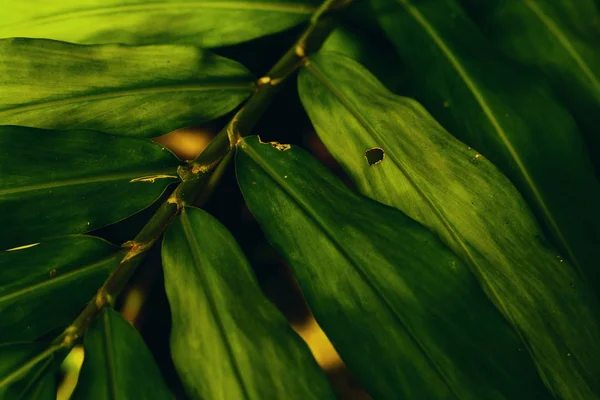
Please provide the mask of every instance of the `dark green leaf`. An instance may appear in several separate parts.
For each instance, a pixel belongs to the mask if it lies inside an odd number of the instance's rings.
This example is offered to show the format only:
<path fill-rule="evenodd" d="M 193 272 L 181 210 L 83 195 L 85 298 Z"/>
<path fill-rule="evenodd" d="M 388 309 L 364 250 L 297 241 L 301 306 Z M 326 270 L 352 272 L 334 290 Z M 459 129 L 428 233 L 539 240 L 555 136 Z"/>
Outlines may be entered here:
<path fill-rule="evenodd" d="M 546 378 L 553 392 L 570 399 L 594 399 L 600 396 L 600 365 L 597 361 L 600 357 L 600 322 L 596 300 L 567 260 L 563 260 L 545 240 L 525 202 L 507 178 L 482 156 L 450 135 L 414 100 L 393 95 L 359 64 L 345 57 L 328 52 L 311 58 L 299 81 L 301 98 L 324 144 L 349 173 L 361 192 L 381 202 L 398 208 L 439 235 L 470 268 L 498 308 L 524 337 L 540 371 Z M 371 166 L 364 152 L 379 147 L 383 152 L 383 160 Z"/>
<path fill-rule="evenodd" d="M 600 172 L 600 134 L 598 128 L 600 124 L 600 52 L 597 47 L 600 42 L 600 13 L 596 4 L 591 0 L 485 0 L 460 0 L 465 4 L 470 3 L 469 8 L 476 16 L 482 30 L 492 38 L 496 44 L 512 57 L 527 65 L 537 68 L 545 73 L 562 100 L 564 105 L 574 116 L 587 137 L 592 155 L 592 159 L 596 161 L 596 168 Z"/>
<path fill-rule="evenodd" d="M 119 45 L 85 46 L 39 39 L 0 39 L 0 125 L 19 125 L 52 129 L 91 129 L 120 135 L 137 136 L 158 136 L 176 129 L 210 120 L 225 114 L 233 109 L 252 93 L 255 80 L 245 67 L 235 62 L 191 46 L 143 46 L 135 47 Z"/>
<path fill-rule="evenodd" d="M 58 345 L 49 347 L 41 343 L 18 343 L 0 345 L 0 398 L 8 400 L 56 400 L 56 378 L 55 373 L 59 364 L 59 355 L 65 356 Z"/>
<path fill-rule="evenodd" d="M 439 122 L 460 140 L 475 148 L 488 158 L 509 177 L 529 203 L 552 240 L 565 257 L 571 260 L 582 274 L 587 276 L 600 291 L 600 206 L 600 188 L 577 128 L 571 116 L 554 99 L 544 84 L 500 56 L 483 37 L 457 4 L 452 0 L 438 1 L 372 0 L 378 7 L 381 23 L 409 68 L 417 97 Z"/>
<path fill-rule="evenodd" d="M 131 44 L 159 44 L 186 43 L 209 47 L 219 46 L 241 42 L 277 32 L 294 26 L 308 19 L 320 2 L 309 0 L 282 1 L 276 0 L 152 0 L 87 0 L 83 2 L 68 0 L 51 1 L 39 0 L 3 0 L 0 18 L 0 37 L 42 37 L 79 43 L 98 43 L 117 42 Z"/>
<path fill-rule="evenodd" d="M 85 357 L 77 385 L 72 400 L 159 399 L 173 399 L 152 355 L 146 346 L 142 338 L 132 325 L 114 310 L 105 308 L 90 327 L 84 338 L 84 347 Z"/>
<path fill-rule="evenodd" d="M 166 289 L 172 313 L 171 347 L 173 360 L 188 394 L 193 399 L 253 400 L 272 399 L 335 399 L 328 383 L 306 345 L 293 331 L 285 319 L 261 292 L 249 264 L 231 234 L 215 219 L 204 211 L 194 208 L 186 208 L 169 228 L 164 239 L 162 250 Z"/>
<path fill-rule="evenodd" d="M 350 370 L 375 399 L 546 399 L 548 395 L 537 374 L 526 348 L 486 297 L 468 268 L 440 242 L 436 235 L 398 211 L 353 193 L 304 151 L 287 145 L 262 143 L 254 136 L 239 142 L 236 160 L 236 170 L 239 183 L 247 203 L 269 240 L 290 265 L 317 320 Z"/>
<path fill-rule="evenodd" d="M 0 252 L 0 343 L 34 340 L 53 329 L 68 325 L 94 295 L 98 289 L 118 264 L 123 255 L 117 251 L 116 247 L 98 238 L 87 236 L 67 236 L 48 241 L 29 248 Z"/>
<path fill-rule="evenodd" d="M 86 232 L 120 220 L 150 205 L 163 191 L 167 185 L 178 180 L 177 170 L 179 162 L 169 151 L 159 145 L 143 139 L 118 137 L 91 131 L 48 131 L 40 129 L 8 126 L 0 128 L 0 147 L 2 154 L 0 158 L 0 226 L 4 227 L 0 236 L 0 248 L 11 248 L 66 234 Z"/>

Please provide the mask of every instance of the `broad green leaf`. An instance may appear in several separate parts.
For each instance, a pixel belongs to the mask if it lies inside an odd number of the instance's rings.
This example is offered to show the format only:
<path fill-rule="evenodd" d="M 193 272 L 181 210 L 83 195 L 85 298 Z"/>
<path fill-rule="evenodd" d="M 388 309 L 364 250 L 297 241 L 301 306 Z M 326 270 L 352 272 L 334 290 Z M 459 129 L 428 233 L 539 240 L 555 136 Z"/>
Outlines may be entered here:
<path fill-rule="evenodd" d="M 592 160 L 596 160 L 596 168 L 600 172 L 600 134 L 598 130 L 600 123 L 600 52 L 597 47 L 600 42 L 600 12 L 593 0 L 489 0 L 485 1 L 473 0 L 461 0 L 475 16 L 481 28 L 499 47 L 516 60 L 542 71 L 550 81 L 562 100 L 564 105 L 576 118 L 583 132 L 586 133 L 592 155 Z"/>
<path fill-rule="evenodd" d="M 239 142 L 236 157 L 236 172 L 245 200 L 271 243 L 285 258 L 292 269 L 317 320 L 352 373 L 375 399 L 544 399 L 549 397 L 533 365 L 526 348 L 505 320 L 488 300 L 468 268 L 428 230 L 398 211 L 353 193 L 314 159 L 300 149 L 277 143 L 262 143 L 254 136 Z"/>
<path fill-rule="evenodd" d="M 133 326 L 117 312 L 111 309 L 105 308 L 90 327 L 84 338 L 84 361 L 75 391 L 72 396 L 72 400 L 158 399 L 173 399 L 154 359 L 142 338 Z"/>
<path fill-rule="evenodd" d="M 172 314 L 171 348 L 173 360 L 190 399 L 254 400 L 271 399 L 335 399 L 330 386 L 306 345 L 293 331 L 285 319 L 262 293 L 250 266 L 231 234 L 214 218 L 202 210 L 187 207 L 168 229 L 163 242 L 162 251 L 166 290 Z"/>
<path fill-rule="evenodd" d="M 305 21 L 317 9 L 319 2 L 315 0 L 158 0 L 58 0 L 54 1 L 38 0 L 3 0 L 0 18 L 0 37 L 40 37 L 86 44 L 91 43 L 161 44 L 186 43 L 209 47 L 221 46 L 246 41 L 287 29 Z"/>
<path fill-rule="evenodd" d="M 64 353 L 59 346 L 48 346 L 42 343 L 15 343 L 0 345 L 0 398 L 8 400 L 56 400 L 56 378 L 55 374 L 60 364 L 59 358 L 64 357 Z"/>
<path fill-rule="evenodd" d="M 94 295 L 123 257 L 116 247 L 98 238 L 90 236 L 66 236 L 38 244 L 32 247 L 0 252 L 0 343 L 34 340 L 56 328 L 68 325 Z"/>
<path fill-rule="evenodd" d="M 86 232 L 120 220 L 150 205 L 169 184 L 178 180 L 177 170 L 179 162 L 169 151 L 159 145 L 144 139 L 119 137 L 91 131 L 48 131 L 40 129 L 10 126 L 0 127 L 0 146 L 2 153 L 0 160 L 0 226 L 4 227 L 0 235 L 0 247 L 5 249 L 37 242 L 65 234 Z"/>
<path fill-rule="evenodd" d="M 438 234 L 447 245 L 469 266 L 490 298 L 523 337 L 540 371 L 547 381 L 552 392 L 565 399 L 600 399 L 600 365 L 597 361 L 600 356 L 600 320 L 596 300 L 570 263 L 548 244 L 523 199 L 508 179 L 484 157 L 449 134 L 414 100 L 394 95 L 386 89 L 362 66 L 348 58 L 330 53 L 324 53 L 310 58 L 310 62 L 300 75 L 299 84 L 301 99 L 314 125 L 325 145 L 351 176 L 360 192 L 383 203 L 397 208 Z M 368 157 L 378 156 L 379 162 L 368 162 Z"/>
<path fill-rule="evenodd" d="M 51 129 L 91 129 L 119 135 L 152 137 L 161 135 L 179 128 L 207 121 L 225 114 L 240 104 L 254 89 L 254 79 L 244 66 L 193 46 L 126 46 L 114 44 L 98 46 L 85 46 L 40 39 L 0 39 L 0 125 L 18 125 Z"/>
<path fill-rule="evenodd" d="M 570 259 L 581 273 L 592 281 L 594 287 L 600 292 L 600 207 L 600 188 L 577 128 L 571 116 L 556 101 L 542 82 L 520 69 L 496 52 L 453 0 L 428 1 L 388 0 L 371 0 L 378 8 L 380 21 L 410 71 L 416 97 L 444 127 L 460 140 L 475 148 L 501 169 L 516 186 L 532 207 L 536 215 L 563 257 Z"/>

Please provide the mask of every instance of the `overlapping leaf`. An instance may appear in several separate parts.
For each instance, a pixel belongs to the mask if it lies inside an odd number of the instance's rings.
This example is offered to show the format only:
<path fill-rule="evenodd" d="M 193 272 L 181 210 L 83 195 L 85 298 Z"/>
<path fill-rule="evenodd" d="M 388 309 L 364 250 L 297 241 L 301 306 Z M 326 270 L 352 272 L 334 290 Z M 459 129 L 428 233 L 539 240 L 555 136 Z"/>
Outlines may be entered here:
<path fill-rule="evenodd" d="M 548 234 L 565 258 L 569 258 L 581 272 L 594 282 L 595 288 L 600 288 L 600 245 L 600 207 L 600 188 L 576 125 L 568 112 L 552 97 L 548 88 L 539 80 L 520 69 L 496 52 L 453 0 L 434 1 L 384 0 L 371 0 L 376 5 L 381 24 L 409 69 L 416 97 L 444 127 L 459 139 L 478 150 L 500 168 L 513 182 L 528 201 Z"/>
<path fill-rule="evenodd" d="M 119 135 L 140 136 L 158 136 L 176 129 L 216 118 L 232 110 L 253 92 L 254 78 L 242 65 L 193 46 L 141 46 L 135 47 L 119 45 L 85 46 L 40 39 L 0 39 L 0 125 L 17 125 L 53 129 L 91 129 Z"/>
<path fill-rule="evenodd" d="M 172 313 L 171 349 L 173 360 L 188 394 L 193 399 L 261 400 L 266 399 L 335 399 L 328 383 L 306 345 L 293 331 L 283 317 L 261 292 L 250 266 L 230 233 L 217 221 L 204 211 L 187 207 L 172 224 L 165 235 L 162 250 L 166 289 Z"/>
<path fill-rule="evenodd" d="M 353 193 L 307 153 L 289 145 L 262 143 L 254 136 L 239 142 L 236 158 L 236 170 L 239 183 L 247 203 L 269 240 L 290 265 L 317 320 L 350 370 L 374 398 L 447 399 L 543 399 L 549 397 L 535 370 L 527 350 L 504 319 L 486 298 L 478 283 L 466 266 L 440 242 L 436 235 L 398 211 Z"/>
<path fill-rule="evenodd" d="M 249 40 L 289 28 L 307 20 L 316 9 L 320 2 L 309 0 L 153 0 L 87 0 L 83 1 L 63 0 L 49 2 L 44 0 L 3 0 L 0 18 L 0 37 L 42 37 L 79 43 L 94 43 L 160 44 L 187 43 L 208 47 L 220 46 Z"/>
<path fill-rule="evenodd" d="M 596 163 L 597 170 L 600 171 L 600 134 L 598 130 L 600 123 L 600 52 L 597 47 L 600 42 L 600 12 L 593 0 L 562 1 L 524 0 L 493 0 L 487 1 L 461 0 L 473 14 L 479 23 L 480 28 L 487 34 L 508 54 L 521 62 L 544 72 L 563 101 L 563 105 L 575 116 L 582 130 L 586 133 L 593 159 Z"/>
<path fill-rule="evenodd" d="M 507 178 L 482 156 L 450 135 L 414 100 L 393 95 L 359 64 L 346 57 L 329 53 L 324 53 L 311 58 L 299 81 L 301 99 L 314 125 L 327 148 L 349 173 L 361 192 L 383 203 L 396 207 L 437 233 L 471 269 L 491 299 L 524 338 L 540 370 L 553 392 L 565 399 L 592 399 L 600 397 L 600 365 L 596 361 L 600 355 L 600 348 L 594 344 L 600 339 L 600 323 L 596 301 L 568 261 L 564 259 L 546 242 L 525 202 Z M 364 153 L 371 149 L 379 149 L 381 159 L 379 163 L 369 162 Z"/>
<path fill-rule="evenodd" d="M 3 228 L 0 237 L 1 248 L 11 248 L 41 241 L 49 238 L 66 234 L 86 232 L 117 221 L 135 213 L 151 204 L 169 184 L 178 180 L 177 170 L 179 162 L 169 151 L 152 142 L 142 139 L 113 136 L 91 131 L 49 131 L 32 128 L 7 126 L 0 128 L 0 146 L 2 153 L 0 160 L 0 224 Z"/>
<path fill-rule="evenodd" d="M 47 347 L 42 343 L 17 343 L 0 345 L 0 398 L 10 400 L 27 400 L 31 399 L 42 400 L 56 400 L 56 378 L 55 373 L 59 365 L 60 359 L 64 354 L 59 345 Z"/>
<path fill-rule="evenodd" d="M 98 238 L 87 236 L 67 236 L 48 241 L 32 247 L 18 250 L 0 252 L 0 343 L 35 340 L 44 334 L 56 328 L 68 325 L 93 296 L 111 272 L 118 264 L 122 256 L 116 247 Z"/>
<path fill-rule="evenodd" d="M 160 400 L 173 399 L 153 357 L 135 328 L 117 312 L 106 307 L 92 324 L 85 336 L 84 343 L 85 357 L 77 385 L 72 397 L 73 400 L 155 399 Z"/>

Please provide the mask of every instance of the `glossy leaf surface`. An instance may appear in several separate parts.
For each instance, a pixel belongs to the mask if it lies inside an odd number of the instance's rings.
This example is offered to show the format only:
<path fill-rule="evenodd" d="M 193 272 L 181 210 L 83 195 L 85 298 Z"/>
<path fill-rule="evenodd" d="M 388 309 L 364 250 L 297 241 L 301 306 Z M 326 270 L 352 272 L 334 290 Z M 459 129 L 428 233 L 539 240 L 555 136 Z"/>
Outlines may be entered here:
<path fill-rule="evenodd" d="M 60 362 L 59 357 L 65 354 L 57 347 L 48 347 L 42 343 L 17 343 L 0 345 L 0 398 L 10 400 L 27 400 L 31 399 L 42 400 L 56 400 L 56 378 L 55 374 Z"/>
<path fill-rule="evenodd" d="M 151 44 L 189 43 L 207 47 L 221 46 L 246 41 L 292 27 L 308 19 L 318 6 L 319 1 L 303 0 L 289 1 L 267 0 L 88 0 L 81 1 L 63 0 L 49 2 L 44 0 L 4 0 L 2 13 L 0 17 L 0 37 L 42 37 L 78 43 L 102 43 Z"/>
<path fill-rule="evenodd" d="M 596 160 L 596 168 L 600 173 L 600 134 L 598 128 L 600 124 L 600 52 L 598 48 L 600 41 L 600 11 L 593 0 L 557 0 L 553 1 L 527 0 L 493 0 L 487 1 L 461 0 L 479 23 L 480 28 L 502 49 L 513 58 L 539 71 L 543 71 L 552 84 L 563 104 L 576 118 L 582 130 L 586 133 L 593 160 Z"/>
<path fill-rule="evenodd" d="M 141 46 L 135 47 L 119 45 L 85 46 L 40 39 L 0 39 L 0 125 L 17 125 L 53 129 L 91 129 L 119 135 L 152 137 L 161 135 L 180 128 L 214 119 L 232 110 L 253 92 L 254 78 L 242 65 L 193 46 Z"/>
<path fill-rule="evenodd" d="M 294 332 L 285 319 L 262 293 L 250 266 L 231 234 L 214 218 L 200 209 L 186 208 L 169 228 L 164 239 L 162 250 L 166 289 L 172 313 L 171 352 L 175 364 L 190 399 L 257 400 L 269 398 L 278 399 L 335 399 L 330 386 L 306 345 Z"/>
<path fill-rule="evenodd" d="M 98 289 L 118 264 L 123 256 L 116 247 L 98 238 L 90 236 L 67 236 L 52 240 L 24 249 L 0 252 L 0 343 L 19 341 L 31 341 L 56 328 L 68 325 L 94 295 Z"/>
<path fill-rule="evenodd" d="M 120 220 L 150 205 L 163 191 L 167 185 L 178 180 L 177 168 L 180 163 L 169 151 L 154 143 L 143 139 L 119 137 L 91 131 L 49 131 L 32 128 L 7 126 L 0 128 L 0 152 L 0 226 L 4 227 L 0 236 L 0 248 L 10 248 L 38 242 L 56 236 L 89 231 Z"/>
<path fill-rule="evenodd" d="M 247 204 L 271 243 L 284 257 L 292 269 L 317 320 L 352 373 L 374 398 L 453 399 L 543 399 L 548 397 L 525 348 L 507 323 L 488 300 L 468 268 L 431 232 L 397 210 L 353 193 L 320 164 L 301 149 L 275 143 L 262 143 L 254 136 L 239 142 L 236 158 L 236 174 Z"/>
<path fill-rule="evenodd" d="M 92 324 L 85 336 L 84 341 L 85 358 L 72 400 L 104 400 L 127 399 L 173 399 L 154 359 L 141 337 L 134 327 L 117 312 L 111 309 L 105 308 Z"/>
<path fill-rule="evenodd" d="M 299 79 L 301 99 L 315 127 L 326 146 L 352 177 L 361 192 L 383 203 L 397 208 L 438 234 L 471 269 L 491 299 L 524 338 L 542 374 L 546 377 L 553 392 L 572 399 L 593 399 L 600 396 L 600 365 L 596 361 L 599 355 L 600 322 L 596 300 L 578 276 L 574 268 L 548 244 L 523 199 L 508 179 L 484 157 L 449 134 L 416 101 L 392 94 L 359 64 L 345 57 L 329 53 L 323 53 L 312 58 Z M 366 150 L 381 149 L 383 160 L 370 166 L 365 156 Z"/>
<path fill-rule="evenodd" d="M 563 256 L 570 259 L 581 272 L 600 290 L 600 218 L 600 188 L 578 130 L 571 116 L 552 96 L 549 90 L 543 83 L 501 56 L 483 36 L 453 0 L 433 1 L 412 1 L 373 0 L 384 28 L 410 72 L 416 97 L 449 132 L 468 145 L 474 147 L 506 174 L 528 201 L 548 234 Z"/>

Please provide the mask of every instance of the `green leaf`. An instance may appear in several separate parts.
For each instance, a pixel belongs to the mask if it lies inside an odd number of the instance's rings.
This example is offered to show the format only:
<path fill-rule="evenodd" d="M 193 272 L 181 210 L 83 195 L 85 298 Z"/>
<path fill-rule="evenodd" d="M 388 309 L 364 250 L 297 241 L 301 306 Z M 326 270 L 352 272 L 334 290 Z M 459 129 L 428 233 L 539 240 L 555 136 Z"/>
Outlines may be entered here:
<path fill-rule="evenodd" d="M 172 314 L 171 348 L 173 360 L 190 399 L 256 400 L 269 399 L 335 399 L 330 386 L 306 345 L 293 331 L 285 319 L 261 292 L 250 266 L 231 234 L 214 218 L 200 209 L 186 207 L 168 229 L 163 242 L 162 251 L 166 290 Z"/>
<path fill-rule="evenodd" d="M 71 399 L 94 400 L 137 399 L 172 399 L 170 392 L 152 355 L 146 346 L 142 338 L 133 326 L 117 312 L 111 309 L 105 308 L 90 327 L 84 338 L 84 347 L 85 357 L 77 385 Z"/>
<path fill-rule="evenodd" d="M 596 301 L 567 260 L 563 260 L 547 242 L 524 201 L 511 182 L 484 157 L 449 134 L 416 101 L 392 94 L 358 63 L 339 55 L 324 53 L 310 58 L 310 62 L 300 75 L 299 88 L 302 102 L 325 145 L 351 176 L 361 192 L 383 203 L 397 208 L 438 234 L 442 239 L 471 269 L 492 301 L 524 338 L 542 375 L 546 378 L 551 390 L 562 398 L 591 399 L 599 398 L 600 349 L 596 344 L 600 338 L 600 320 Z M 383 159 L 378 163 L 369 163 L 364 152 L 372 148 L 381 149 Z"/>
<path fill-rule="evenodd" d="M 290 265 L 317 320 L 352 373 L 374 398 L 389 399 L 543 399 L 549 396 L 537 374 L 526 349 L 507 323 L 488 300 L 468 268 L 440 242 L 436 235 L 398 211 L 353 193 L 307 153 L 289 145 L 262 143 L 254 136 L 239 142 L 236 158 L 236 172 L 245 200 L 269 240 Z"/>
<path fill-rule="evenodd" d="M 0 252 L 0 343 L 34 340 L 54 329 L 68 325 L 94 295 L 98 289 L 118 264 L 123 256 L 116 247 L 98 238 L 90 236 L 67 236 L 48 241 L 28 248 Z"/>
<path fill-rule="evenodd" d="M 119 45 L 85 46 L 39 39 L 0 39 L 0 124 L 5 125 L 19 125 L 51 129 L 91 129 L 119 135 L 152 137 L 158 136 L 176 129 L 214 119 L 232 110 L 250 95 L 254 89 L 254 78 L 244 66 L 193 46 L 143 46 L 135 47 Z"/>
<path fill-rule="evenodd" d="M 65 355 L 60 346 L 48 346 L 42 343 L 16 343 L 0 345 L 0 398 L 8 400 L 27 400 L 31 399 L 42 400 L 56 400 L 56 378 L 55 373 L 59 366 L 60 355 Z"/>
<path fill-rule="evenodd" d="M 119 137 L 91 131 L 49 131 L 33 128 L 0 126 L 0 146 L 3 154 L 0 158 L 0 226 L 5 227 L 0 234 L 0 248 L 9 248 L 29 244 L 65 234 L 86 232 L 120 220 L 150 205 L 169 184 L 178 180 L 177 170 L 179 162 L 169 151 L 154 143 L 143 139 Z"/>
<path fill-rule="evenodd" d="M 481 29 L 506 53 L 515 59 L 544 73 L 562 100 L 564 105 L 576 118 L 578 123 L 587 137 L 592 155 L 592 160 L 596 160 L 596 168 L 600 172 L 600 135 L 597 130 L 600 123 L 600 53 L 597 48 L 600 41 L 600 12 L 596 4 L 591 0 L 556 0 L 552 1 L 512 0 L 491 0 L 487 1 L 471 0 L 461 0 L 475 16 Z"/>
<path fill-rule="evenodd" d="M 281 1 L 277 0 L 152 0 L 88 0 L 84 1 L 62 0 L 48 2 L 44 0 L 4 0 L 0 17 L 0 37 L 42 37 L 80 43 L 97 43 L 156 44 L 187 43 L 208 47 L 221 46 L 245 41 L 281 31 L 303 22 L 318 8 L 318 1 L 308 0 Z"/>
<path fill-rule="evenodd" d="M 441 124 L 460 140 L 478 150 L 508 176 L 532 207 L 542 225 L 564 257 L 570 259 L 583 276 L 587 276 L 600 293 L 600 207 L 600 187 L 576 126 L 570 114 L 558 104 L 542 81 L 520 69 L 497 53 L 454 1 L 372 0 L 377 7 L 381 24 L 409 69 L 415 88 L 415 96 Z"/>

